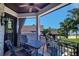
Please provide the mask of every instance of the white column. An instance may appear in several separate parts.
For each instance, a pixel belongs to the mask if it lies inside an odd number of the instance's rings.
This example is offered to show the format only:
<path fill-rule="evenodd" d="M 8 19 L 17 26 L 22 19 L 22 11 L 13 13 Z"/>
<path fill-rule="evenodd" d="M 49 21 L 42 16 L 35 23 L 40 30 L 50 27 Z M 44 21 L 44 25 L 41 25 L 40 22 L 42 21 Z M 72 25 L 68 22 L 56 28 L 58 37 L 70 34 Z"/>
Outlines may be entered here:
<path fill-rule="evenodd" d="M 19 40 L 20 42 L 19 38 L 20 40 L 19 35 L 19 18 L 17 18 L 17 44 L 18 48 L 20 45 Z"/>
<path fill-rule="evenodd" d="M 36 16 L 36 30 L 37 40 L 40 40 L 40 19 L 38 18 L 40 18 L 37 14 Z"/>
<path fill-rule="evenodd" d="M 17 34 L 19 31 L 19 18 L 17 18 Z"/>

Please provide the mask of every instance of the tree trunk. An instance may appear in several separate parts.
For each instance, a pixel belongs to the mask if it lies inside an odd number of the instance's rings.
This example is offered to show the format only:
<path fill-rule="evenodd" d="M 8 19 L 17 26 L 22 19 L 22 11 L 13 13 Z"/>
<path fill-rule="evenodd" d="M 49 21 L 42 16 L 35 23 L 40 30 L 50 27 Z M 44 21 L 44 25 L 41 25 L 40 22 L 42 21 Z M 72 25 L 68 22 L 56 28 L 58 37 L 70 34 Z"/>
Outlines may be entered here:
<path fill-rule="evenodd" d="M 77 30 L 76 32 L 76 40 L 77 38 Z"/>
<path fill-rule="evenodd" d="M 68 36 L 65 37 L 68 39 Z"/>
<path fill-rule="evenodd" d="M 68 40 L 68 31 L 65 35 L 65 36 Z"/>

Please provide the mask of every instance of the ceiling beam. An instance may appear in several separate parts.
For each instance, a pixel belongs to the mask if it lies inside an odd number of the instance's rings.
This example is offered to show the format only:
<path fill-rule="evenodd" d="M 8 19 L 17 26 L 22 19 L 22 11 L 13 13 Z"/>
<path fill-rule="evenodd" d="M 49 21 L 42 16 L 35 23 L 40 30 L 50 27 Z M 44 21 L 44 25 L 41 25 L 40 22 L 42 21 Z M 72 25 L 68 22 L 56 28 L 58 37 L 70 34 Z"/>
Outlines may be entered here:
<path fill-rule="evenodd" d="M 34 7 L 39 11 L 42 10 L 38 7 Z"/>
<path fill-rule="evenodd" d="M 4 7 L 4 12 L 5 12 L 17 18 L 29 18 L 36 17 L 36 13 L 17 13 L 9 8 L 5 6 Z"/>
<path fill-rule="evenodd" d="M 4 7 L 4 12 L 5 12 L 13 16 L 18 17 L 18 14 L 16 12 L 5 6 Z"/>
<path fill-rule="evenodd" d="M 54 11 L 70 3 L 64 3 L 56 4 L 58 3 L 54 4 L 52 3 L 50 4 L 46 7 L 44 8 L 39 12 L 38 13 L 39 16 L 42 16 L 51 12 L 52 11 Z"/>
<path fill-rule="evenodd" d="M 29 8 L 29 13 L 33 12 L 32 11 L 32 7 Z"/>
<path fill-rule="evenodd" d="M 36 13 L 18 13 L 18 18 L 29 18 L 36 17 Z"/>

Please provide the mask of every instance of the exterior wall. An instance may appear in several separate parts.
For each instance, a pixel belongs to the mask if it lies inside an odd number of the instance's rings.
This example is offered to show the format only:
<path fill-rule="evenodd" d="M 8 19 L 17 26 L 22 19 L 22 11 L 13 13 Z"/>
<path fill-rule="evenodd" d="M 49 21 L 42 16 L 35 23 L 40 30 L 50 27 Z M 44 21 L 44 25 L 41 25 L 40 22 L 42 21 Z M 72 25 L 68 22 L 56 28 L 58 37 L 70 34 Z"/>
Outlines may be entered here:
<path fill-rule="evenodd" d="M 4 49 L 4 26 L 1 26 L 1 23 L 0 25 L 0 56 L 3 55 L 4 51 L 3 47 Z"/>

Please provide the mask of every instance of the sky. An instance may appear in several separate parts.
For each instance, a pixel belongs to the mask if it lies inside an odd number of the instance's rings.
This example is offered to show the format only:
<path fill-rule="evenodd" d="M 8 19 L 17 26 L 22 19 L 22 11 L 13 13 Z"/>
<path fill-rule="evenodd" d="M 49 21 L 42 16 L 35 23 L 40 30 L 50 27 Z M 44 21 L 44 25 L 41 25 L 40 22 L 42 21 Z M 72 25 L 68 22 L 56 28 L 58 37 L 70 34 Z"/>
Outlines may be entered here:
<path fill-rule="evenodd" d="M 70 13 L 68 11 L 73 9 L 79 5 L 77 4 L 71 4 L 69 5 L 55 11 L 41 17 L 40 18 L 40 24 L 43 25 L 44 28 L 49 28 L 49 27 L 57 29 L 60 27 L 60 22 L 63 22 L 66 17 L 67 19 L 67 15 Z M 31 25 L 36 24 L 36 19 L 34 18 L 30 18 L 32 19 L 26 19 L 26 20 L 24 24 L 25 25 Z"/>

